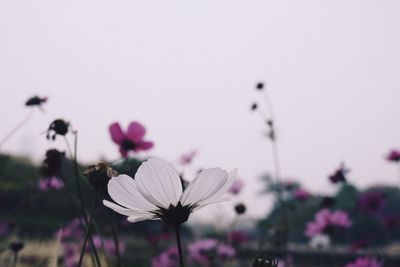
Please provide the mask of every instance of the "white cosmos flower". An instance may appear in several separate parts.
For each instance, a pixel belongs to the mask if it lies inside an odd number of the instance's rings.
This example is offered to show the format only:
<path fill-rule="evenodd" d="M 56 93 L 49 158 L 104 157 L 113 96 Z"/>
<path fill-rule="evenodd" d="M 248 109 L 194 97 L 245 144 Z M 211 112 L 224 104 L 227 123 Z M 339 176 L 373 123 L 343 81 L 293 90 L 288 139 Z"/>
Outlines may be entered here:
<path fill-rule="evenodd" d="M 104 205 L 123 215 L 128 216 L 128 221 L 135 222 L 152 219 L 162 219 L 166 224 L 177 226 L 186 221 L 191 213 L 207 205 L 228 200 L 230 199 L 225 195 L 237 173 L 236 169 L 229 173 L 219 168 L 212 168 L 203 170 L 183 191 L 181 180 L 178 173 L 172 165 L 166 161 L 158 158 L 151 158 L 141 164 L 137 171 L 134 179 L 127 175 L 120 175 L 111 179 L 108 184 L 108 192 L 111 197 L 117 204 L 107 200 L 103 200 Z"/>

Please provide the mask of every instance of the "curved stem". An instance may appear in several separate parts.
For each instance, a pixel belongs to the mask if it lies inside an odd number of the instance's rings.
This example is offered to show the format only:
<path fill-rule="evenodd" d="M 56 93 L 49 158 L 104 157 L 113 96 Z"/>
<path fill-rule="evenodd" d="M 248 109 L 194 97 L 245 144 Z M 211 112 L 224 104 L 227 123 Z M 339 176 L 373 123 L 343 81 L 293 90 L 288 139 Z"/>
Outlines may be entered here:
<path fill-rule="evenodd" d="M 177 243 L 178 253 L 179 255 L 180 267 L 184 267 L 184 262 L 183 257 L 181 244 L 180 231 L 180 225 L 176 225 L 178 226 L 175 226 L 175 230 Z"/>
<path fill-rule="evenodd" d="M 34 110 L 32 108 L 31 110 L 27 115 L 27 116 L 23 118 L 23 120 L 18 123 L 4 138 L 0 141 L 0 149 L 8 140 L 10 138 L 24 125 L 28 122 L 32 115 Z"/>

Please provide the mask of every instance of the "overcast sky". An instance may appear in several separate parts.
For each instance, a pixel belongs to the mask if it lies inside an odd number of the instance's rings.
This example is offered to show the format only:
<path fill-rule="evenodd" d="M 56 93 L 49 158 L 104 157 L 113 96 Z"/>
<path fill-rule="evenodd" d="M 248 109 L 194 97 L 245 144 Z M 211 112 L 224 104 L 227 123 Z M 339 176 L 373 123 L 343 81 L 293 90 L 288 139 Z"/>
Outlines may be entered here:
<path fill-rule="evenodd" d="M 3 137 L 28 111 L 22 105 L 29 96 L 37 94 L 49 97 L 45 115 L 37 111 L 28 124 L 5 144 L 2 152 L 25 154 L 40 159 L 48 147 L 64 148 L 63 142 L 49 143 L 41 134 L 53 119 L 60 117 L 70 121 L 79 132 L 79 158 L 87 163 L 102 156 L 112 160 L 118 157 L 118 149 L 110 140 L 107 128 L 111 122 L 118 121 L 125 125 L 136 119 L 147 127 L 149 139 L 157 144 L 152 151 L 138 156 L 154 155 L 173 161 L 182 153 L 195 149 L 200 151 L 194 167 L 218 166 L 228 169 L 238 166 L 240 175 L 248 183 L 243 197 L 249 205 L 250 215 L 262 215 L 267 211 L 270 201 L 254 196 L 261 187 L 257 176 L 272 169 L 271 146 L 263 136 L 260 118 L 249 112 L 249 104 L 255 100 L 262 102 L 261 96 L 253 88 L 257 81 L 264 80 L 275 111 L 283 176 L 301 181 L 311 192 L 333 192 L 335 188 L 328 183 L 327 176 L 343 161 L 351 168 L 350 180 L 363 187 L 379 183 L 392 184 L 399 182 L 396 167 L 384 162 L 384 154 L 391 148 L 400 148 L 400 2 L 360 0 L 312 1 L 122 1 L 61 1 L 45 0 L 41 1 L 0 1 L 0 132 Z"/>

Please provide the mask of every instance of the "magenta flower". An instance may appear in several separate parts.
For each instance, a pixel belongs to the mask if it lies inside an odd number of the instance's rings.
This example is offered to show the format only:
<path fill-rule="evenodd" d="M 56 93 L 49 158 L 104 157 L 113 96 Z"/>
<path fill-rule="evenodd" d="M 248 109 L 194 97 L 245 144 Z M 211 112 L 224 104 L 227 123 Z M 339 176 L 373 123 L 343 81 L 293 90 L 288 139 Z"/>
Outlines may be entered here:
<path fill-rule="evenodd" d="M 176 247 L 171 247 L 164 251 L 156 257 L 152 258 L 151 265 L 153 267 L 178 267 L 179 263 L 178 256 L 178 251 Z"/>
<path fill-rule="evenodd" d="M 112 239 L 103 238 L 103 240 L 100 236 L 96 235 L 93 235 L 93 243 L 97 250 L 103 249 L 103 245 L 104 246 L 104 250 L 108 257 L 114 256 L 116 253 L 116 248 L 114 240 Z M 125 252 L 126 246 L 124 242 L 120 241 L 119 241 L 118 245 L 119 253 L 121 253 Z M 86 248 L 89 252 L 89 245 L 88 243 Z"/>
<path fill-rule="evenodd" d="M 329 226 L 337 227 L 342 228 L 347 228 L 351 226 L 351 222 L 346 212 L 339 210 L 332 212 L 327 209 L 323 209 L 315 214 L 314 221 L 306 223 L 306 228 L 304 234 L 308 237 L 312 237 L 323 232 Z"/>
<path fill-rule="evenodd" d="M 180 160 L 179 158 L 179 163 L 182 165 L 188 165 L 192 163 L 193 159 L 197 154 L 197 151 L 194 150 L 186 154 L 181 155 Z"/>
<path fill-rule="evenodd" d="M 370 191 L 364 193 L 359 197 L 358 201 L 358 205 L 359 209 L 365 212 L 374 213 L 380 211 L 383 206 L 384 202 L 384 197 L 382 192 L 376 191 Z"/>
<path fill-rule="evenodd" d="M 383 265 L 375 259 L 370 257 L 359 257 L 353 262 L 346 264 L 345 267 L 382 267 Z"/>
<path fill-rule="evenodd" d="M 38 184 L 38 186 L 39 190 L 44 191 L 53 190 L 57 190 L 61 188 L 63 188 L 64 185 L 62 181 L 56 177 L 52 177 L 48 178 L 43 178 L 39 179 Z"/>
<path fill-rule="evenodd" d="M 351 222 L 349 218 L 347 213 L 343 211 L 339 210 L 335 211 L 336 212 L 331 213 L 330 220 L 330 224 L 335 226 L 343 228 L 347 228 L 351 226 Z"/>
<path fill-rule="evenodd" d="M 386 157 L 386 160 L 394 162 L 400 162 L 400 151 L 398 150 L 393 150 L 389 152 Z"/>
<path fill-rule="evenodd" d="M 217 257 L 217 259 L 224 260 L 234 257 L 236 253 L 234 249 L 230 246 L 220 243 L 214 239 L 203 239 L 194 242 L 188 245 L 189 259 L 193 262 L 201 265 L 205 265 L 209 264 L 211 258 Z"/>
<path fill-rule="evenodd" d="M 298 200 L 303 201 L 301 200 L 305 200 L 310 197 L 310 193 L 307 191 L 303 189 L 299 188 L 298 188 L 293 191 L 293 197 Z"/>
<path fill-rule="evenodd" d="M 240 231 L 231 231 L 233 232 L 228 233 L 226 238 L 228 243 L 235 245 L 238 245 L 246 242 L 249 241 L 249 237 L 246 232 Z"/>
<path fill-rule="evenodd" d="M 10 229 L 9 230 L 9 225 L 6 223 L 0 222 L 0 238 L 1 238 L 7 234 L 8 234 L 8 233 Z"/>
<path fill-rule="evenodd" d="M 115 122 L 109 126 L 109 130 L 112 140 L 119 146 L 119 150 L 122 156 L 126 158 L 130 151 L 137 152 L 143 150 L 147 150 L 153 147 L 153 142 L 147 141 L 143 139 L 146 132 L 144 126 L 137 122 L 132 122 L 130 123 L 126 132 L 123 132 L 119 123 Z"/>
<path fill-rule="evenodd" d="M 234 195 L 238 195 L 241 191 L 244 186 L 244 182 L 242 180 L 238 179 L 236 179 L 232 184 L 230 188 L 228 189 L 228 193 L 229 192 Z"/>

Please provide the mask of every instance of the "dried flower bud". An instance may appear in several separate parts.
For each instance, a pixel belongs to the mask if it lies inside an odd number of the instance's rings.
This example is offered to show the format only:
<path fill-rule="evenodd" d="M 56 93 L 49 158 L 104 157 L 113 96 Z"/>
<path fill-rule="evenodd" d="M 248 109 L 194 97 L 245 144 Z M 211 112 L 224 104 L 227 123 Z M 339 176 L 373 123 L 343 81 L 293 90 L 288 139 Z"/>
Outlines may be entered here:
<path fill-rule="evenodd" d="M 61 152 L 55 149 L 51 149 L 46 152 L 46 158 L 44 159 L 42 164 L 40 168 L 40 171 L 43 176 L 46 177 L 60 176 L 61 170 L 62 161 L 65 156 L 65 152 Z"/>
<path fill-rule="evenodd" d="M 67 122 L 61 119 L 56 119 L 50 124 L 48 129 L 47 132 L 47 139 L 51 140 L 55 140 L 57 134 L 58 135 L 64 136 L 68 133 L 70 124 Z"/>
<path fill-rule="evenodd" d="M 255 102 L 251 104 L 250 109 L 252 111 L 253 111 L 257 110 L 258 106 L 259 105 Z"/>
<path fill-rule="evenodd" d="M 246 211 L 246 206 L 242 203 L 238 203 L 240 204 L 235 205 L 235 207 L 234 207 L 237 214 L 240 215 L 245 213 Z"/>
<path fill-rule="evenodd" d="M 107 185 L 109 180 L 113 177 L 117 176 L 119 174 L 105 163 L 98 163 L 100 164 L 88 166 L 87 170 L 84 173 L 90 184 L 97 190 L 102 192 L 106 191 Z"/>
<path fill-rule="evenodd" d="M 264 83 L 262 82 L 260 82 L 256 84 L 256 89 L 259 90 L 263 90 L 264 88 Z"/>
<path fill-rule="evenodd" d="M 34 96 L 30 98 L 26 101 L 25 105 L 28 106 L 40 106 L 48 100 L 47 96 L 42 98 L 38 96 Z"/>

